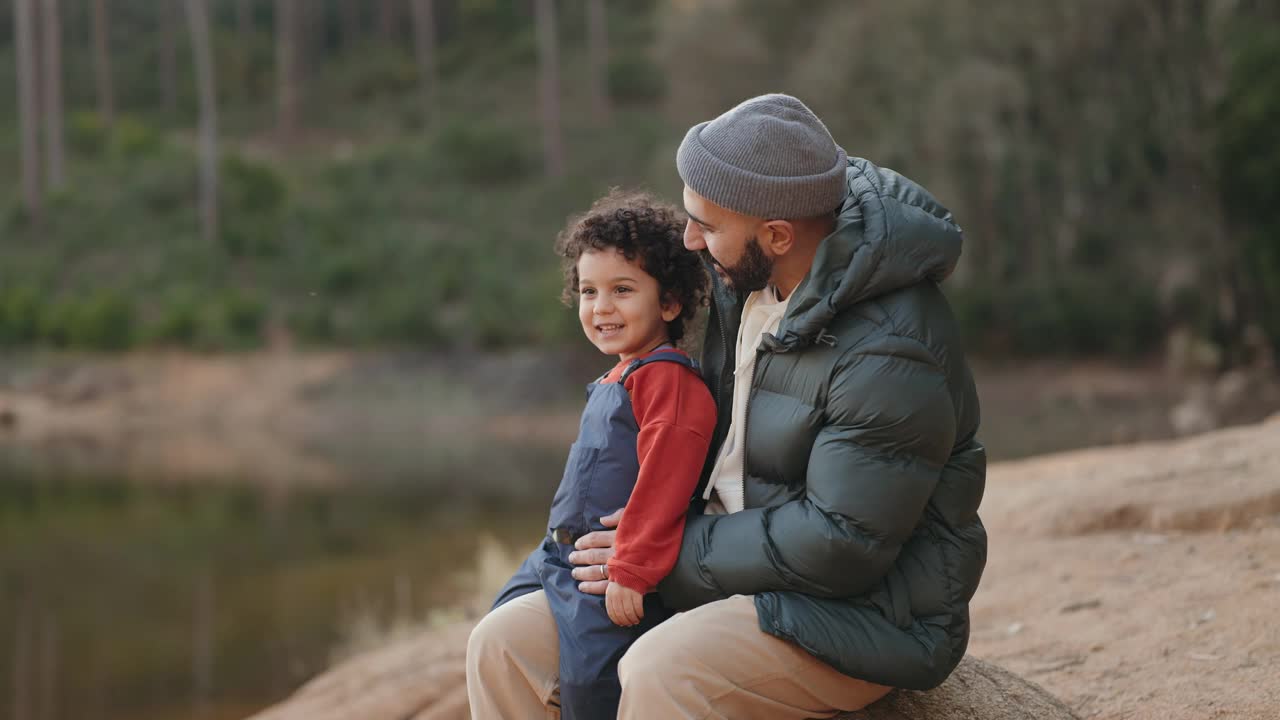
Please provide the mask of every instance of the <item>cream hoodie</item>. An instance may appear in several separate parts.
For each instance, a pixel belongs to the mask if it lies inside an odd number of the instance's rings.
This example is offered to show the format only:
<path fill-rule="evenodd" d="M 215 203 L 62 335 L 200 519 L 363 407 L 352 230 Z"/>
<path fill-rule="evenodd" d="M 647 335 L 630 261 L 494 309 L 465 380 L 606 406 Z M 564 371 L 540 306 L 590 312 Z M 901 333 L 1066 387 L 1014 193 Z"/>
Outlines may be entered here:
<path fill-rule="evenodd" d="M 711 474 L 704 497 L 710 501 L 706 508 L 706 514 L 723 514 L 744 510 L 744 440 L 746 411 L 755 365 L 757 351 L 764 333 L 775 333 L 787 308 L 787 302 L 779 299 L 775 287 L 769 286 L 763 290 L 750 293 L 744 304 L 736 344 L 735 382 L 732 401 L 730 426 Z"/>

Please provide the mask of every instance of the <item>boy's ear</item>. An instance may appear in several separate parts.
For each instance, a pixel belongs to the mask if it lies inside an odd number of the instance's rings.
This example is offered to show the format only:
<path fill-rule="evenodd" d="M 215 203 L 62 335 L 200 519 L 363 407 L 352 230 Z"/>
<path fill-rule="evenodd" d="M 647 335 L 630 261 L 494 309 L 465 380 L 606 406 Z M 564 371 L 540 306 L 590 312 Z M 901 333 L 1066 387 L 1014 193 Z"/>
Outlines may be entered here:
<path fill-rule="evenodd" d="M 668 323 L 679 317 L 683 308 L 681 303 L 669 295 L 664 298 L 661 307 L 661 316 L 664 322 Z"/>

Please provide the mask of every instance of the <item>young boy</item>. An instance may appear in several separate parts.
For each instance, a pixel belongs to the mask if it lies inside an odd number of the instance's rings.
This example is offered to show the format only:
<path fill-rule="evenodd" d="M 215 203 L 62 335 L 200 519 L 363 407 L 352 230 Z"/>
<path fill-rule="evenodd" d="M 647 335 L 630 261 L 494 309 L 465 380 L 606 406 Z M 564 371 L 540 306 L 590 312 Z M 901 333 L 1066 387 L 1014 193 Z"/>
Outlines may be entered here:
<path fill-rule="evenodd" d="M 509 600 L 540 592 L 557 623 L 560 655 L 559 691 L 562 720 L 615 719 L 620 695 L 616 666 L 625 651 L 644 632 L 670 616 L 653 590 L 675 563 L 683 534 L 684 518 L 697 485 L 715 423 L 714 401 L 688 356 L 674 347 L 705 295 L 707 278 L 698 257 L 683 247 L 683 226 L 673 209 L 643 196 L 614 193 L 598 201 L 561 234 L 556 247 L 565 262 L 565 304 L 576 304 L 584 333 L 601 352 L 619 356 L 618 365 L 590 386 L 577 440 L 571 447 L 563 478 L 552 504 L 548 535 L 501 591 L 491 613 L 502 613 Z M 610 582 L 604 598 L 579 591 L 567 558 L 579 536 L 603 528 L 598 519 L 626 506 L 616 537 L 616 553 L 605 568 Z M 472 705 L 473 717 L 486 719 L 486 709 Z M 482 677 L 469 677 L 469 683 L 485 682 Z"/>

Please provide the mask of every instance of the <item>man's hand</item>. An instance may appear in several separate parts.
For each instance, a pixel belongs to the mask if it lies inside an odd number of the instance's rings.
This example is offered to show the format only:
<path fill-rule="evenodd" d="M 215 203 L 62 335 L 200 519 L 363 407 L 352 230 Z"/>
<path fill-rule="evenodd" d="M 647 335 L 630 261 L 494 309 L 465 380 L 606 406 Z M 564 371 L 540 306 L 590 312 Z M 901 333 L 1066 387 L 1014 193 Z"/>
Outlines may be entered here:
<path fill-rule="evenodd" d="M 579 581 L 579 590 L 588 594 L 605 595 L 610 584 L 607 578 L 606 564 L 613 555 L 616 530 L 612 529 L 588 533 L 577 540 L 574 551 L 569 554 L 568 559 L 570 563 L 580 566 L 572 570 L 572 576 Z M 624 508 L 601 518 L 601 523 L 607 528 L 616 528 L 620 522 Z"/>
<path fill-rule="evenodd" d="M 618 626 L 627 627 L 638 625 L 644 615 L 643 600 L 643 594 L 626 587 L 616 582 L 609 582 L 605 594 L 607 611 L 610 619 Z"/>

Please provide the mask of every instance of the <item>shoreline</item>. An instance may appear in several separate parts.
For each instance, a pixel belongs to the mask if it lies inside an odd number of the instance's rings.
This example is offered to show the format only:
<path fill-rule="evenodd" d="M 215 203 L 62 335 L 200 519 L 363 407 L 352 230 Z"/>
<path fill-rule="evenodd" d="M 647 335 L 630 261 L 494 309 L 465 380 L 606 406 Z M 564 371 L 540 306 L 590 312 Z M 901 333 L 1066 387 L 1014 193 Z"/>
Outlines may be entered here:
<path fill-rule="evenodd" d="M 233 355 L 205 355 L 177 352 L 90 356 L 30 353 L 0 362 L 0 454 L 55 471 L 105 467 L 139 478 L 173 482 L 247 478 L 273 485 L 332 486 L 360 472 L 411 474 L 427 453 L 457 460 L 495 445 L 556 454 L 572 441 L 577 425 L 581 387 L 607 361 L 570 347 L 550 350 L 484 354 L 372 351 L 314 352 L 270 351 Z M 1150 365 L 1127 365 L 1095 361 L 1041 361 L 1010 364 L 973 363 L 983 408 L 983 439 L 994 462 L 1081 448 L 1152 441 L 1258 421 L 1280 409 L 1280 383 L 1273 374 L 1236 371 L 1218 378 L 1178 375 Z"/>

